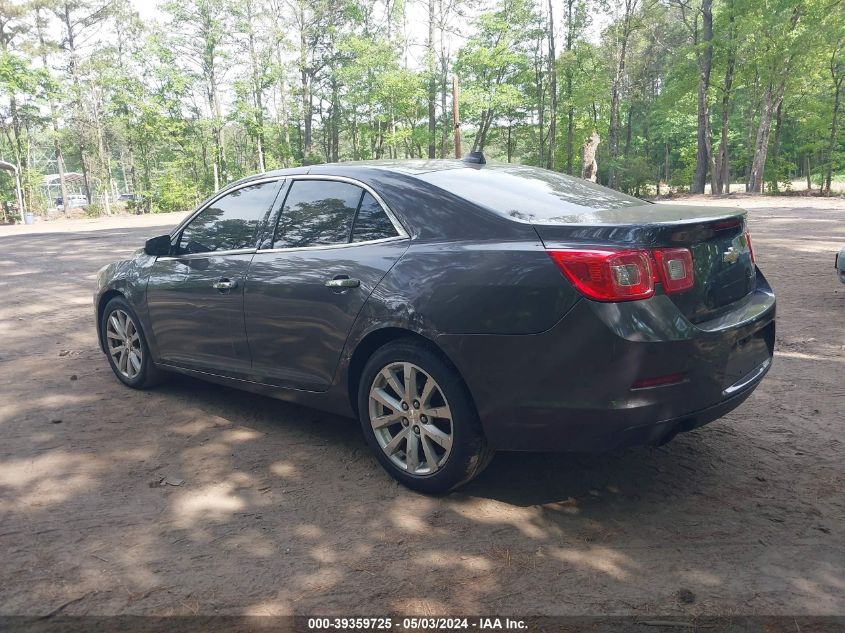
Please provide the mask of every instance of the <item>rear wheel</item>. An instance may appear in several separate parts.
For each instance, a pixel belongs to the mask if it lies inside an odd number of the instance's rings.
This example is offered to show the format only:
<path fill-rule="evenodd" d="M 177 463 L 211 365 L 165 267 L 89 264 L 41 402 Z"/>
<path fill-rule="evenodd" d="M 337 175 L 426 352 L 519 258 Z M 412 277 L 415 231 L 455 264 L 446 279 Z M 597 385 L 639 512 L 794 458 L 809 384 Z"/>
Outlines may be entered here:
<path fill-rule="evenodd" d="M 398 481 L 410 488 L 429 493 L 447 492 L 471 480 L 487 465 L 492 454 L 483 435 L 471 398 L 458 373 L 435 352 L 422 344 L 409 340 L 392 343 L 376 351 L 365 366 L 359 388 L 359 409 L 362 427 L 368 443 L 382 466 Z"/>
<path fill-rule="evenodd" d="M 140 389 L 152 386 L 160 382 L 162 373 L 153 365 L 147 343 L 135 312 L 123 297 L 115 297 L 109 301 L 104 310 L 101 330 L 109 363 L 117 378 L 130 387 Z"/>

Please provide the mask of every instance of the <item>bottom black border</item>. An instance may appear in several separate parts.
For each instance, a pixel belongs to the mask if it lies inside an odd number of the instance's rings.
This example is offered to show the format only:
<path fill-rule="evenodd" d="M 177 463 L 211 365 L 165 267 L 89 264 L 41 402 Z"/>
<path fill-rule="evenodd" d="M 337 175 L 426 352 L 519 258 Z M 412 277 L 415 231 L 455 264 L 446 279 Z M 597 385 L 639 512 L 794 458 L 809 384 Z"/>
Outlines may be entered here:
<path fill-rule="evenodd" d="M 368 618 L 327 616 L 58 616 L 0 616 L 0 631 L 31 633 L 277 633 L 314 633 L 328 631 L 394 631 L 411 633 L 417 631 L 512 631 L 518 633 L 539 632 L 587 632 L 636 631 L 643 633 L 667 633 L 699 631 L 709 633 L 779 633 L 784 632 L 807 633 L 845 633 L 845 616 L 710 616 L 690 617 L 668 616 L 527 616 L 451 616 L 444 618 L 433 616 L 372 616 Z M 416 621 L 417 626 L 405 626 L 406 619 L 410 622 Z M 378 626 L 367 626 L 369 621 L 378 621 Z"/>

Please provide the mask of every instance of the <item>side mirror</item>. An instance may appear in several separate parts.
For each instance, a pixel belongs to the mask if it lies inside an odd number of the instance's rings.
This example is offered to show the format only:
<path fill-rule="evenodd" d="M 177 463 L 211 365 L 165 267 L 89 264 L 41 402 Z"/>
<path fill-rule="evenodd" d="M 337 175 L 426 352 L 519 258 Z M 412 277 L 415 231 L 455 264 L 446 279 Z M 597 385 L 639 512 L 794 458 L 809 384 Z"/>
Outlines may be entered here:
<path fill-rule="evenodd" d="M 148 255 L 155 257 L 169 255 L 171 251 L 171 235 L 162 235 L 151 238 L 146 241 L 144 247 L 144 252 Z"/>

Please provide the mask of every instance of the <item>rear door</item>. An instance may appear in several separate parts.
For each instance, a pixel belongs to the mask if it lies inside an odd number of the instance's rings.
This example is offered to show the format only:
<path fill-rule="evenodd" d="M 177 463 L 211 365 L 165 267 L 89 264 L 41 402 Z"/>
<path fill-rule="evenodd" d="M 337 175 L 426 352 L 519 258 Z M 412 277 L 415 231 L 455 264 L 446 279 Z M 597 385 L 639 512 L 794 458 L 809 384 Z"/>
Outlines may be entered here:
<path fill-rule="evenodd" d="M 266 221 L 280 186 L 280 181 L 276 179 L 241 186 L 212 201 L 178 232 L 174 239 L 172 256 L 159 258 L 154 265 L 147 287 L 147 304 L 154 334 L 162 361 L 174 365 L 232 375 L 244 374 L 250 368 L 250 359 L 243 318 L 243 293 L 247 272 L 256 249 L 259 230 Z"/>
<path fill-rule="evenodd" d="M 309 177 L 292 180 L 277 214 L 277 226 L 252 261 L 244 297 L 246 327 L 253 364 L 253 379 L 293 388 L 322 391 L 330 386 L 349 331 L 369 295 L 408 246 L 409 240 L 404 230 L 375 192 L 359 183 L 340 178 Z"/>

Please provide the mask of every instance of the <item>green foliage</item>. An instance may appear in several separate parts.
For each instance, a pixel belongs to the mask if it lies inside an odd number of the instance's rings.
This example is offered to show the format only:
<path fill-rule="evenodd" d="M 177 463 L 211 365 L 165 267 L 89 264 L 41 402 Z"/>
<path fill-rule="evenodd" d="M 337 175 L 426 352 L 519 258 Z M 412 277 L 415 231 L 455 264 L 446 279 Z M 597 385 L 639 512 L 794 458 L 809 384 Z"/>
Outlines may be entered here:
<path fill-rule="evenodd" d="M 641 156 L 637 156 L 624 161 L 621 166 L 621 186 L 624 192 L 636 195 L 641 195 L 650 183 L 654 183 L 657 169 L 647 158 Z"/>
<path fill-rule="evenodd" d="M 198 201 L 199 196 L 196 184 L 179 177 L 180 170 L 173 168 L 168 168 L 160 175 L 154 178 L 152 182 L 151 194 L 152 208 L 153 212 L 168 213 L 190 210 Z"/>
<path fill-rule="evenodd" d="M 86 206 L 83 210 L 86 217 L 93 218 L 100 217 L 103 213 L 103 206 L 99 203 L 95 202 Z"/>
<path fill-rule="evenodd" d="M 602 139 L 597 156 L 601 181 L 614 169 L 620 189 L 644 195 L 665 179 L 677 191 L 690 187 L 697 158 L 699 60 L 706 48 L 701 37 L 701 0 L 639 1 L 626 22 L 622 0 L 568 0 L 553 3 L 556 23 L 550 24 L 546 0 L 494 0 L 483 5 L 470 0 L 435 4 L 434 39 L 428 42 L 427 6 L 381 0 L 289 0 L 170 0 L 160 5 L 161 21 L 145 23 L 127 0 L 106 3 L 78 0 L 67 4 L 71 19 L 65 22 L 62 6 L 39 2 L 16 5 L 4 21 L 0 66 L 0 155 L 20 164 L 26 206 L 44 211 L 49 198 L 41 176 L 56 173 L 55 141 L 68 172 L 85 172 L 93 200 L 108 191 L 144 193 L 143 201 L 126 205 L 136 211 L 184 211 L 225 183 L 260 170 L 343 160 L 424 157 L 432 140 L 439 156 L 452 156 L 452 76 L 461 80 L 460 112 L 465 153 L 478 141 L 490 159 L 546 166 L 553 147 L 555 169 L 581 172 L 580 147 L 595 128 Z M 729 164 L 734 180 L 746 180 L 753 160 L 765 96 L 782 92 L 779 114 L 771 125 L 764 179 L 770 191 L 784 191 L 808 169 L 818 185 L 845 169 L 845 84 L 839 82 L 839 107 L 836 111 L 837 78 L 845 72 L 845 12 L 840 3 L 817 0 L 714 0 L 713 63 L 706 97 L 711 146 L 718 151 L 723 111 L 726 116 Z M 611 87 L 618 86 L 618 150 L 610 156 Z M 0 172 L 0 200 L 14 200 L 14 182 Z M 436 122 L 433 139 L 428 122 L 431 88 Z M 557 80 L 556 111 L 552 112 L 551 78 Z M 725 82 L 732 67 L 732 84 L 723 109 Z M 70 51 L 68 27 L 82 47 Z M 556 59 L 547 53 L 554 34 Z M 619 64 L 625 34 L 626 63 Z"/>
<path fill-rule="evenodd" d="M 668 184 L 679 192 L 684 192 L 688 191 L 692 180 L 695 166 L 694 163 L 689 163 L 678 169 L 674 169 L 671 174 Z"/>

